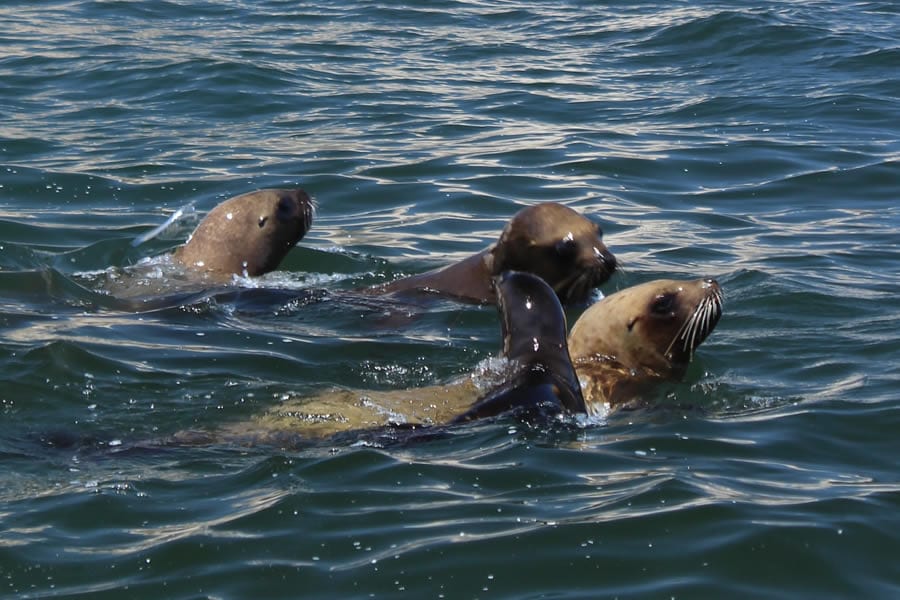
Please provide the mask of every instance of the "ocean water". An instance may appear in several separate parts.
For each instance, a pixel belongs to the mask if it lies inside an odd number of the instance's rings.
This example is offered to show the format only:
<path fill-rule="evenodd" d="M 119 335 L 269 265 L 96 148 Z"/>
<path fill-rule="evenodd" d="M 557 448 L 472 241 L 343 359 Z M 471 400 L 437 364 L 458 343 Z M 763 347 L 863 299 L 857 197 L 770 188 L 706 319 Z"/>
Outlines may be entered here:
<path fill-rule="evenodd" d="M 141 0 L 8 1 L 0 13 L 0 596 L 24 598 L 900 598 L 900 396 L 900 251 L 900 10 L 894 1 L 625 2 L 462 0 L 410 3 Z M 726 292 L 725 314 L 683 381 L 651 410 L 611 413 L 606 422 L 580 427 L 531 426 L 510 420 L 477 423 L 425 441 L 347 436 L 285 448 L 237 446 L 227 441 L 153 449 L 131 444 L 181 431 L 238 424 L 290 397 L 338 387 L 385 390 L 426 386 L 463 376 L 500 349 L 496 309 L 439 301 L 401 324 L 384 322 L 377 306 L 241 300 L 241 293 L 130 310 L 103 292 L 102 283 L 181 244 L 205 212 L 227 197 L 260 188 L 289 185 L 307 188 L 319 205 L 313 228 L 275 274 L 234 283 L 235 289 L 345 289 L 380 282 L 459 259 L 488 245 L 518 208 L 542 201 L 564 202 L 600 223 L 623 268 L 602 289 L 606 293 L 658 277 L 716 277 Z M 147 243 L 132 243 L 180 209 L 187 215 Z"/>

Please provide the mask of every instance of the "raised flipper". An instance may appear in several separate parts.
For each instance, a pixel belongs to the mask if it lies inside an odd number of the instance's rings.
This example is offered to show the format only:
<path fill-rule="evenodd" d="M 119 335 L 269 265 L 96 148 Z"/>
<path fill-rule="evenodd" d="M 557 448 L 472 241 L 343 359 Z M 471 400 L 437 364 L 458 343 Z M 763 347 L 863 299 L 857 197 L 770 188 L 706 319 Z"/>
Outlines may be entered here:
<path fill-rule="evenodd" d="M 503 339 L 502 355 L 515 365 L 515 370 L 509 379 L 480 398 L 465 412 L 452 419 L 453 424 L 513 412 L 528 417 L 534 415 L 552 415 L 561 412 L 585 413 L 586 409 L 580 386 L 568 352 L 566 318 L 558 298 L 552 288 L 539 277 L 526 272 L 508 271 L 500 275 L 495 282 Z"/>

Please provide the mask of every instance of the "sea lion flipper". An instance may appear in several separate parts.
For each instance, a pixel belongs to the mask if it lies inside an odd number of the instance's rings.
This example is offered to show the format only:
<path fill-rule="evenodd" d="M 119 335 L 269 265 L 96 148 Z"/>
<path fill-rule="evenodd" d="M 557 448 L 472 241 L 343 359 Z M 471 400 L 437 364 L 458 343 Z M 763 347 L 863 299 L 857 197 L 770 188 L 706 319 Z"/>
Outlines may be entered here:
<path fill-rule="evenodd" d="M 512 377 L 480 398 L 465 412 L 455 418 L 452 422 L 463 422 L 511 411 L 522 413 L 528 416 L 553 414 L 564 411 L 585 413 L 586 409 L 577 376 L 569 356 L 566 338 L 567 329 L 564 311 L 554 290 L 540 278 L 529 273 L 506 271 L 497 278 L 496 287 L 503 339 L 503 356 L 518 367 Z"/>
<path fill-rule="evenodd" d="M 478 400 L 466 411 L 449 422 L 453 424 L 491 417 L 510 412 L 527 419 L 537 419 L 549 417 L 562 412 L 575 396 L 581 398 L 580 390 L 575 391 L 567 386 L 558 384 L 550 373 L 538 368 L 522 370 L 511 380 L 493 389 Z"/>

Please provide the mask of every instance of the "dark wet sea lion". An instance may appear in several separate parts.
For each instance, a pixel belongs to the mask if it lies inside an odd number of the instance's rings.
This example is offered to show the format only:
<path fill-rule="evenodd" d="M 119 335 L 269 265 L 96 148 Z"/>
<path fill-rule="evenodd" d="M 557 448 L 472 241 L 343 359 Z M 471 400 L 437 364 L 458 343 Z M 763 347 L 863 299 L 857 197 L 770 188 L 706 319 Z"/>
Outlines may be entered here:
<path fill-rule="evenodd" d="M 258 276 L 276 269 L 288 252 L 306 233 L 312 224 L 314 205 L 307 193 L 301 189 L 265 189 L 234 197 L 216 206 L 200 223 L 183 246 L 173 253 L 173 260 L 187 267 L 225 276 Z"/>
<path fill-rule="evenodd" d="M 586 409 L 578 380 L 570 359 L 567 344 L 567 326 L 564 312 L 552 288 L 542 279 L 529 273 L 511 271 L 501 274 L 496 284 L 503 340 L 503 348 L 501 356 L 513 362 L 515 366 L 507 381 L 486 393 L 464 412 L 450 421 L 456 423 L 512 412 L 525 416 L 539 414 L 546 416 L 564 411 L 585 413 Z"/>
<path fill-rule="evenodd" d="M 616 259 L 603 243 L 600 227 L 569 207 L 553 202 L 548 202 L 523 208 L 507 224 L 496 243 L 486 249 L 459 262 L 425 273 L 401 279 L 373 288 L 372 291 L 387 293 L 415 291 L 433 292 L 476 303 L 494 303 L 496 299 L 492 279 L 506 271 L 521 271 L 533 273 L 544 279 L 555 291 L 563 304 L 585 304 L 589 301 L 592 290 L 607 281 L 616 268 Z"/>
<path fill-rule="evenodd" d="M 657 280 L 624 289 L 608 296 L 587 309 L 575 323 L 568 338 L 569 352 L 581 382 L 589 413 L 639 400 L 643 392 L 664 381 L 678 381 L 683 377 L 696 349 L 710 334 L 721 317 L 723 298 L 720 286 L 711 278 L 689 281 Z"/>

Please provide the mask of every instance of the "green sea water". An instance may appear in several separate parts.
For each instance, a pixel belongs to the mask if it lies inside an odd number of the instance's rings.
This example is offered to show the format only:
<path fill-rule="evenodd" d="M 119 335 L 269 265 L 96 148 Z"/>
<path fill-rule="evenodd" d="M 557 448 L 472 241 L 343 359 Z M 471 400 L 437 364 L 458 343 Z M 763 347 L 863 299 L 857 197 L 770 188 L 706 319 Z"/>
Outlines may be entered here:
<path fill-rule="evenodd" d="M 900 598 L 900 478 L 898 474 L 900 227 L 900 10 L 894 2 L 616 2 L 416 1 L 404 4 L 367 2 L 6 1 L 0 11 L 0 596 L 23 598 Z M 476 423 L 425 440 L 363 434 L 281 448 L 216 443 L 156 449 L 136 443 L 181 431 L 238 424 L 290 397 L 341 387 L 384 390 L 425 386 L 464 376 L 501 348 L 497 309 L 438 300 L 401 323 L 385 320 L 381 304 L 296 301 L 311 290 L 349 290 L 448 263 L 485 248 L 519 208 L 543 201 L 563 202 L 598 222 L 623 268 L 601 289 L 606 294 L 650 279 L 716 277 L 726 293 L 724 316 L 685 377 L 651 410 L 624 411 L 587 426 L 530 426 L 511 419 Z M 229 196 L 276 186 L 303 186 L 318 202 L 313 228 L 274 274 L 234 283 L 234 292 L 133 308 L 104 293 L 103 283 L 181 244 L 206 211 Z M 186 215 L 147 243 L 133 243 L 181 208 Z"/>

